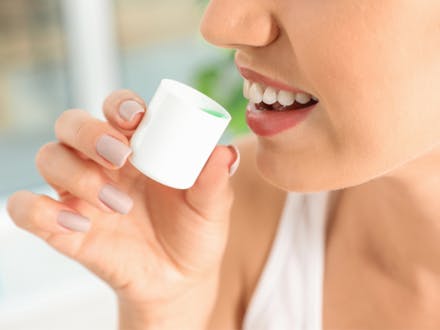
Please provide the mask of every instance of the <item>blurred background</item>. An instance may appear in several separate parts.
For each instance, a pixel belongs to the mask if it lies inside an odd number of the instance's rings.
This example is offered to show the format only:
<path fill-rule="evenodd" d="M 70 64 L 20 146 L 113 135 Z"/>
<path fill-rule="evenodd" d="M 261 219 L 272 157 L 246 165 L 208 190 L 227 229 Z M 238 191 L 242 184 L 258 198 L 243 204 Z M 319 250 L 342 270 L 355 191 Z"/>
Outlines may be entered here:
<path fill-rule="evenodd" d="M 81 329 L 86 330 L 117 329 L 117 314 L 115 297 L 109 287 L 80 265 L 68 259 L 48 246 L 41 240 L 14 226 L 6 214 L 5 203 L 8 196 L 16 190 L 26 189 L 56 197 L 52 189 L 46 185 L 35 168 L 34 157 L 39 148 L 47 142 L 55 139 L 53 128 L 54 122 L 61 112 L 69 108 L 83 108 L 102 120 L 101 105 L 106 95 L 115 89 L 126 88 L 134 90 L 148 102 L 162 78 L 171 78 L 187 83 L 212 97 L 228 109 L 233 119 L 219 143 L 226 144 L 239 135 L 248 133 L 244 114 L 246 101 L 242 96 L 242 81 L 233 63 L 233 51 L 210 46 L 199 33 L 199 23 L 207 1 L 196 0 L 0 0 L 0 245 L 0 329 L 55 330 Z"/>

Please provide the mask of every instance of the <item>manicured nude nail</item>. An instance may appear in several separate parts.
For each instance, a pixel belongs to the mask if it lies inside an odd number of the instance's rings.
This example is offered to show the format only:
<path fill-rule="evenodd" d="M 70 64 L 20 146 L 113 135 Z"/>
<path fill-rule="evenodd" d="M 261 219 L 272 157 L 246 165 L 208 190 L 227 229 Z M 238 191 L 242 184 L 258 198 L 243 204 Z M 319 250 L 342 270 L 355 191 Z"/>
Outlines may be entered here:
<path fill-rule="evenodd" d="M 133 200 L 125 193 L 116 188 L 109 184 L 105 184 L 100 191 L 99 195 L 99 199 L 106 205 L 112 209 L 122 214 L 128 214 L 131 209 L 133 205 Z"/>
<path fill-rule="evenodd" d="M 240 154 L 239 150 L 236 146 L 231 144 L 227 147 L 231 147 L 235 150 L 236 156 L 236 158 L 234 162 L 231 166 L 229 170 L 229 175 L 232 177 L 235 173 L 238 168 L 238 167 L 240 163 Z"/>
<path fill-rule="evenodd" d="M 128 100 L 126 101 L 122 102 L 119 108 L 119 113 L 122 118 L 127 121 L 130 121 L 134 118 L 137 113 L 141 113 L 145 111 L 145 109 L 137 102 L 133 100 Z"/>
<path fill-rule="evenodd" d="M 62 226 L 74 231 L 83 232 L 87 232 L 90 228 L 91 224 L 89 219 L 78 214 L 66 211 L 61 211 L 58 216 L 57 221 Z"/>
<path fill-rule="evenodd" d="M 125 162 L 128 157 L 132 151 L 131 148 L 112 136 L 106 135 L 102 135 L 99 139 L 96 146 L 97 153 L 110 162 L 116 166 L 121 167 Z"/>

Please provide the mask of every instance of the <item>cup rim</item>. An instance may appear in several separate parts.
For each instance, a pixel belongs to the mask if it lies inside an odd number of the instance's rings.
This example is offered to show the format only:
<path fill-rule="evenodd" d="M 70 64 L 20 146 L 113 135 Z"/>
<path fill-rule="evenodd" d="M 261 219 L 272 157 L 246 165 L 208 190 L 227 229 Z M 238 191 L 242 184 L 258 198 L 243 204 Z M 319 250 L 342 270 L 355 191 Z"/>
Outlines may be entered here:
<path fill-rule="evenodd" d="M 217 117 L 217 118 L 227 120 L 231 120 L 231 116 L 229 112 L 219 103 L 203 93 L 191 86 L 181 82 L 174 79 L 167 78 L 163 78 L 160 84 L 166 88 L 168 92 L 173 92 L 167 87 L 176 88 L 179 90 L 184 90 L 185 94 L 190 93 L 202 99 L 208 105 L 202 105 L 198 106 L 201 108 L 205 107 L 214 108 L 216 109 L 211 109 L 221 113 L 226 117 L 224 118 Z M 173 95 L 181 100 L 187 104 L 191 105 L 191 109 L 195 104 L 188 102 L 188 100 L 179 93 L 173 93 Z M 213 115 L 207 113 L 203 111 L 201 111 L 212 117 Z"/>

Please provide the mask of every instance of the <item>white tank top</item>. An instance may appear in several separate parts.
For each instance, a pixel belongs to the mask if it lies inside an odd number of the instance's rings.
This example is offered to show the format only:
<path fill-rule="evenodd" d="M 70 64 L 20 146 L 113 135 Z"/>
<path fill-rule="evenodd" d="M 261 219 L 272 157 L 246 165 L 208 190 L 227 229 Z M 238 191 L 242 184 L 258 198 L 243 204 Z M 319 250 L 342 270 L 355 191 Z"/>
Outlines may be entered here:
<path fill-rule="evenodd" d="M 288 192 L 274 241 L 265 266 L 244 317 L 243 330 L 322 330 L 322 302 L 324 259 L 325 224 L 327 219 L 330 191 L 307 193 Z"/>

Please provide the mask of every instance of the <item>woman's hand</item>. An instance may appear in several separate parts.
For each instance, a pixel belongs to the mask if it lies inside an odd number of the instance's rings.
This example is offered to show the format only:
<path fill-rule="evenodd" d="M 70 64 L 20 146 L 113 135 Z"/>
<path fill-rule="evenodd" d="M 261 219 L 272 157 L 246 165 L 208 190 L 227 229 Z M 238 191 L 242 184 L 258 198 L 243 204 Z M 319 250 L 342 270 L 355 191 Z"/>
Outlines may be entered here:
<path fill-rule="evenodd" d="M 232 147 L 217 146 L 208 161 L 193 187 L 186 190 L 178 190 L 163 185 L 143 175 L 126 160 L 130 153 L 129 140 L 146 110 L 145 104 L 140 97 L 129 91 L 124 90 L 112 93 L 104 103 L 104 114 L 109 122 L 103 122 L 90 116 L 87 112 L 80 110 L 66 110 L 55 123 L 55 131 L 58 141 L 46 144 L 39 151 L 36 157 L 36 164 L 42 176 L 59 193 L 59 201 L 27 191 L 16 192 L 8 200 L 8 212 L 16 225 L 40 237 L 57 250 L 87 267 L 111 286 L 124 306 L 136 306 L 141 310 L 157 310 L 173 304 L 206 282 L 213 291 L 203 289 L 209 299 L 214 299 L 215 281 L 227 239 L 230 211 L 234 196 L 229 180 L 229 169 L 235 160 L 239 161 L 239 156 Z M 193 306 L 201 312 L 205 306 Z M 214 301 L 205 301 L 207 307 Z"/>

